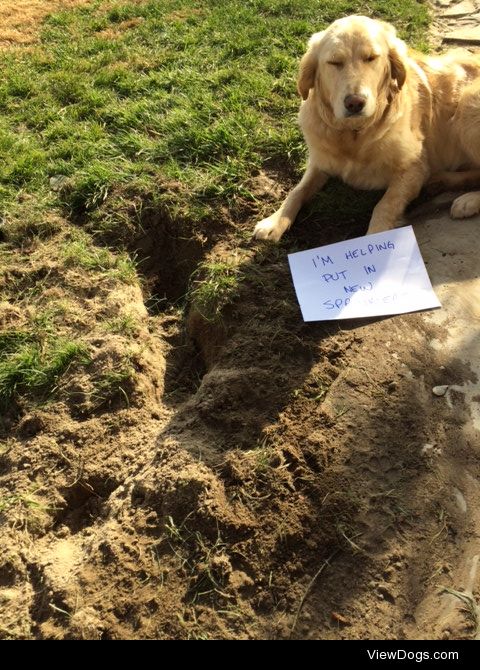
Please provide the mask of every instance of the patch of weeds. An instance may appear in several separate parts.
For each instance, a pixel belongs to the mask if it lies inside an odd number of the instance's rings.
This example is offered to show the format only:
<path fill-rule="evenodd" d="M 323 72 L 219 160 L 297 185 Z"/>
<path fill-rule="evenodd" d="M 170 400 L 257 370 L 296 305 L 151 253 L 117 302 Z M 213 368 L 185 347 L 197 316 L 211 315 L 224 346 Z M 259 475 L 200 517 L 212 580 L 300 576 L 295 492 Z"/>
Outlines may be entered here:
<path fill-rule="evenodd" d="M 282 454 L 275 446 L 271 444 L 268 437 L 264 437 L 258 444 L 256 448 L 234 454 L 227 457 L 225 466 L 230 477 L 233 481 L 232 498 L 241 500 L 249 508 L 254 510 L 263 506 L 272 496 L 284 494 L 286 488 L 291 491 L 291 479 L 288 469 L 288 464 Z"/>
<path fill-rule="evenodd" d="M 7 355 L 12 353 L 24 345 L 32 341 L 33 337 L 32 333 L 26 331 L 13 329 L 0 332 L 0 360 Z"/>
<path fill-rule="evenodd" d="M 272 459 L 272 453 L 271 449 L 267 448 L 264 448 L 257 450 L 254 456 L 254 470 L 257 475 L 265 473 L 268 469 L 272 467 L 271 463 Z"/>
<path fill-rule="evenodd" d="M 188 293 L 189 300 L 194 308 L 208 321 L 217 321 L 221 319 L 222 310 L 238 296 L 241 281 L 245 278 L 236 261 L 203 262 L 196 271 Z"/>
<path fill-rule="evenodd" d="M 90 395 L 90 401 L 94 410 L 107 408 L 120 399 L 124 400 L 127 408 L 130 404 L 129 396 L 133 374 L 133 369 L 129 363 L 125 360 L 118 370 L 108 370 L 93 379 L 93 390 Z"/>
<path fill-rule="evenodd" d="M 468 618 L 473 630 L 473 635 L 476 640 L 480 639 L 480 607 L 479 605 L 471 593 L 458 591 L 445 586 L 440 593 L 447 593 L 458 599 L 462 603 L 463 607 L 462 609 Z"/>
<path fill-rule="evenodd" d="M 138 331 L 139 325 L 136 319 L 131 315 L 124 315 L 105 321 L 103 325 L 105 330 L 112 333 L 126 336 L 127 337 L 133 337 Z"/>
<path fill-rule="evenodd" d="M 213 542 L 204 537 L 199 531 L 190 530 L 186 524 L 188 517 L 180 525 L 176 524 L 173 518 L 169 516 L 165 524 L 165 529 L 172 550 L 181 561 L 183 569 L 189 574 L 190 582 L 188 593 L 189 600 L 192 604 L 196 603 L 205 596 L 225 596 L 223 589 L 228 575 L 231 570 L 231 565 L 224 551 L 226 546 L 218 531 L 216 540 Z"/>
<path fill-rule="evenodd" d="M 7 494 L 0 498 L 0 515 L 9 520 L 12 525 L 32 531 L 38 530 L 42 528 L 48 520 L 48 512 L 52 509 L 37 496 L 38 488 L 34 491 L 29 493 Z"/>
<path fill-rule="evenodd" d="M 22 247 L 27 243 L 35 239 L 45 240 L 52 237 L 60 231 L 65 224 L 62 218 L 57 214 L 53 208 L 48 211 L 51 206 L 50 200 L 40 194 L 33 196 L 27 193 L 19 192 L 17 200 L 11 203 L 0 225 L 0 232 L 8 243 Z"/>
<path fill-rule="evenodd" d="M 118 183 L 120 176 L 118 169 L 112 164 L 98 161 L 94 161 L 91 165 L 87 166 L 82 170 L 70 181 L 64 187 L 61 192 L 62 200 L 76 213 L 81 213 L 94 210 L 102 205 L 105 201 L 114 183 Z"/>
<path fill-rule="evenodd" d="M 41 342 L 36 334 L 22 331 L 7 331 L 0 337 L 0 405 L 6 407 L 11 400 L 19 396 L 48 396 L 56 390 L 59 379 L 64 374 L 74 362 L 84 364 L 89 362 L 86 345 L 60 338 L 49 338 Z"/>
<path fill-rule="evenodd" d="M 182 613 L 177 613 L 178 620 L 181 626 L 185 631 L 187 640 L 207 640 L 211 639 L 208 633 L 204 631 L 198 621 L 194 607 L 190 607 Z"/>
<path fill-rule="evenodd" d="M 56 327 L 56 319 L 62 319 L 69 312 L 69 305 L 67 301 L 58 300 L 54 305 L 50 305 L 42 311 L 37 311 L 32 318 L 32 324 L 35 330 L 44 333 L 53 334 Z"/>
<path fill-rule="evenodd" d="M 106 248 L 95 246 L 86 234 L 81 233 L 77 233 L 73 238 L 64 244 L 61 251 L 62 257 L 66 265 L 81 268 L 90 271 L 99 271 L 110 277 L 115 278 L 125 283 L 130 284 L 136 282 L 137 276 L 135 262 L 125 253 L 115 254 Z"/>
<path fill-rule="evenodd" d="M 317 375 L 313 375 L 312 378 L 307 380 L 302 388 L 293 390 L 293 395 L 295 398 L 302 397 L 318 402 L 323 401 L 331 386 L 333 380 L 329 379 L 325 379 Z"/>

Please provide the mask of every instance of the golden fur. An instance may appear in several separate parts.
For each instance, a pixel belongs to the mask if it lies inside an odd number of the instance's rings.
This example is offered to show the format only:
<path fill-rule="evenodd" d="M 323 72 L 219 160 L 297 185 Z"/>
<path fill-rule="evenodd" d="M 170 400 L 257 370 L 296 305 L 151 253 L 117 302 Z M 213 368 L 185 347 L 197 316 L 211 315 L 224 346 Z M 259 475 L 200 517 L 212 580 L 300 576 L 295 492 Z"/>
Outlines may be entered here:
<path fill-rule="evenodd" d="M 409 202 L 417 196 L 424 184 L 432 182 L 441 187 L 459 189 L 480 184 L 480 58 L 462 50 L 452 50 L 440 56 L 429 57 L 413 52 L 396 36 L 395 29 L 387 23 L 360 16 L 351 16 L 336 21 L 325 31 L 313 35 L 300 64 L 298 90 L 303 99 L 299 115 L 299 123 L 308 146 L 309 156 L 304 176 L 275 213 L 256 225 L 254 237 L 277 241 L 293 222 L 301 206 L 324 185 L 330 176 L 338 177 L 351 186 L 362 189 L 387 189 L 373 211 L 368 233 L 395 228 Z M 451 214 L 457 219 L 480 212 L 480 191 L 461 196 L 453 202 Z M 351 100 L 364 105 L 359 113 L 351 113 L 347 107 Z"/>

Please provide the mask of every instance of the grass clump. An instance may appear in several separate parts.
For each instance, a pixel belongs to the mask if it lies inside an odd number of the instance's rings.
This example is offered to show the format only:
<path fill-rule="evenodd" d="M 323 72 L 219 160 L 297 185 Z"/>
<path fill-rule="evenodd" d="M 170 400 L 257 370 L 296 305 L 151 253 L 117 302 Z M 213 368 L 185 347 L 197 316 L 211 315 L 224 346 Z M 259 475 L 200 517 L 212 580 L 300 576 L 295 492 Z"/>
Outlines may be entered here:
<path fill-rule="evenodd" d="M 32 332 L 11 330 L 3 332 L 0 337 L 0 404 L 4 409 L 12 400 L 22 396 L 47 396 L 54 392 L 60 378 L 74 362 L 86 364 L 89 360 L 86 347 L 81 343 L 60 339 L 50 338 L 43 342 L 38 340 Z"/>
<path fill-rule="evenodd" d="M 226 261 L 206 262 L 201 264 L 195 274 L 196 279 L 194 279 L 189 292 L 189 298 L 192 305 L 207 321 L 218 321 L 224 308 L 238 295 L 241 282 L 244 276 L 237 264 L 232 260 Z"/>
<path fill-rule="evenodd" d="M 134 371 L 128 360 L 124 360 L 118 369 L 114 370 L 105 370 L 93 380 L 93 390 L 90 395 L 90 401 L 92 409 L 97 410 L 104 409 L 109 407 L 118 400 L 123 400 L 128 408 L 130 404 L 129 396 L 131 389 L 131 384 Z"/>
<path fill-rule="evenodd" d="M 134 283 L 137 277 L 136 268 L 135 264 L 131 257 L 125 253 L 119 253 L 115 254 L 108 249 L 94 245 L 89 237 L 81 233 L 76 233 L 62 246 L 62 256 L 66 265 L 100 273 L 120 280 L 125 283 Z"/>
<path fill-rule="evenodd" d="M 132 337 L 139 331 L 139 322 L 131 315 L 127 314 L 107 320 L 104 324 L 104 329 L 108 332 L 115 334 L 122 335 L 126 337 Z"/>

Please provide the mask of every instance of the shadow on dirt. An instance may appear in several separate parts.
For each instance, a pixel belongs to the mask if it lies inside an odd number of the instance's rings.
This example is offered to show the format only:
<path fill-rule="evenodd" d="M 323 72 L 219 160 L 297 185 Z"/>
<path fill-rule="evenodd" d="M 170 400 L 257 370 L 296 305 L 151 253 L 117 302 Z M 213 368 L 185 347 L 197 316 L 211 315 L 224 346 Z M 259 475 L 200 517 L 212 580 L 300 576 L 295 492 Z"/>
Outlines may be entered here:
<path fill-rule="evenodd" d="M 406 638 L 414 636 L 416 606 L 431 585 L 449 577 L 448 558 L 460 524 L 451 493 L 452 476 L 445 464 L 460 454 L 467 461 L 473 447 L 460 433 L 466 414 L 460 401 L 451 408 L 432 398 L 431 387 L 466 380 L 469 372 L 455 360 L 442 359 L 428 343 L 444 334 L 417 314 L 363 322 L 302 323 L 288 267 L 287 252 L 331 243 L 364 234 L 370 213 L 362 204 L 363 217 L 352 218 L 352 203 L 344 218 L 320 211 L 321 198 L 278 247 L 243 243 L 247 230 L 213 234 L 207 244 L 173 242 L 150 235 L 145 253 L 158 259 L 147 268 L 148 280 L 165 292 L 165 301 L 174 307 L 199 262 L 206 259 L 242 258 L 238 267 L 241 279 L 235 299 L 223 310 L 221 322 L 204 319 L 191 306 L 183 328 L 172 328 L 171 349 L 167 359 L 167 393 L 163 401 L 173 416 L 158 436 L 153 453 L 147 446 L 135 472 L 112 492 L 104 506 L 98 532 L 89 543 L 89 568 L 99 584 L 116 575 L 116 600 L 128 604 L 128 612 L 100 605 L 102 636 L 182 638 Z M 85 582 L 86 596 L 96 597 L 95 583 Z M 178 327 L 182 314 L 171 315 Z M 352 198 L 352 191 L 345 190 L 342 199 Z M 446 458 L 439 467 L 438 453 Z"/>
<path fill-rule="evenodd" d="M 464 416 L 457 406 L 454 412 L 432 401 L 431 388 L 438 383 L 453 383 L 459 374 L 458 361 L 440 360 L 427 345 L 431 334 L 418 314 L 350 323 L 302 323 L 286 259 L 287 249 L 338 242 L 338 227 L 314 219 L 299 223 L 281 247 L 268 248 L 257 246 L 240 269 L 244 278 L 238 298 L 226 311 L 221 325 L 190 320 L 190 335 L 197 344 L 205 372 L 196 391 L 184 402 L 158 440 L 159 454 L 145 481 L 140 471 L 131 490 L 138 505 L 156 514 L 160 528 L 168 519 L 178 528 L 193 528 L 215 546 L 220 537 L 230 566 L 219 580 L 228 589 L 229 575 L 238 572 L 248 576 L 248 601 L 256 616 L 263 617 L 265 637 L 408 637 L 415 625 L 414 610 L 434 575 L 445 576 L 446 556 L 453 531 L 450 479 L 439 475 L 433 460 L 437 444 L 447 453 L 455 448 L 466 454 L 471 447 L 459 435 Z M 206 599 L 199 598 L 195 575 L 185 601 L 215 606 L 211 588 Z M 346 239 L 362 235 L 364 222 L 344 228 Z M 176 482 L 165 453 L 176 452 L 179 466 Z M 326 571 L 313 585 L 308 583 L 319 568 Z M 306 595 L 301 617 L 294 615 Z"/>

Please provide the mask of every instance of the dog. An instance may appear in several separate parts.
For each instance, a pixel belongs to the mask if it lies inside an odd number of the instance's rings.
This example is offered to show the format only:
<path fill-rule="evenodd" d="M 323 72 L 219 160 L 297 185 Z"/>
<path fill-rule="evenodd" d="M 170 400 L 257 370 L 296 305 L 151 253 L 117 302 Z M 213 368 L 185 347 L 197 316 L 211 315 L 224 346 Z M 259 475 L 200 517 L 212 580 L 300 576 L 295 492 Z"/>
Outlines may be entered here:
<path fill-rule="evenodd" d="M 386 190 L 373 211 L 367 234 L 384 231 L 396 227 L 401 221 L 404 210 L 426 184 L 436 190 L 463 190 L 480 186 L 480 57 L 459 48 L 431 58 L 408 49 L 390 24 L 363 16 L 349 16 L 336 21 L 324 31 L 314 34 L 309 41 L 307 51 L 301 60 L 298 78 L 298 91 L 303 100 L 298 118 L 308 149 L 308 161 L 303 177 L 274 214 L 258 223 L 254 231 L 254 238 L 278 241 L 294 221 L 301 207 L 332 177 L 338 177 L 354 188 Z M 454 218 L 464 218 L 480 212 L 480 191 L 463 194 L 453 202 L 450 215 Z"/>

